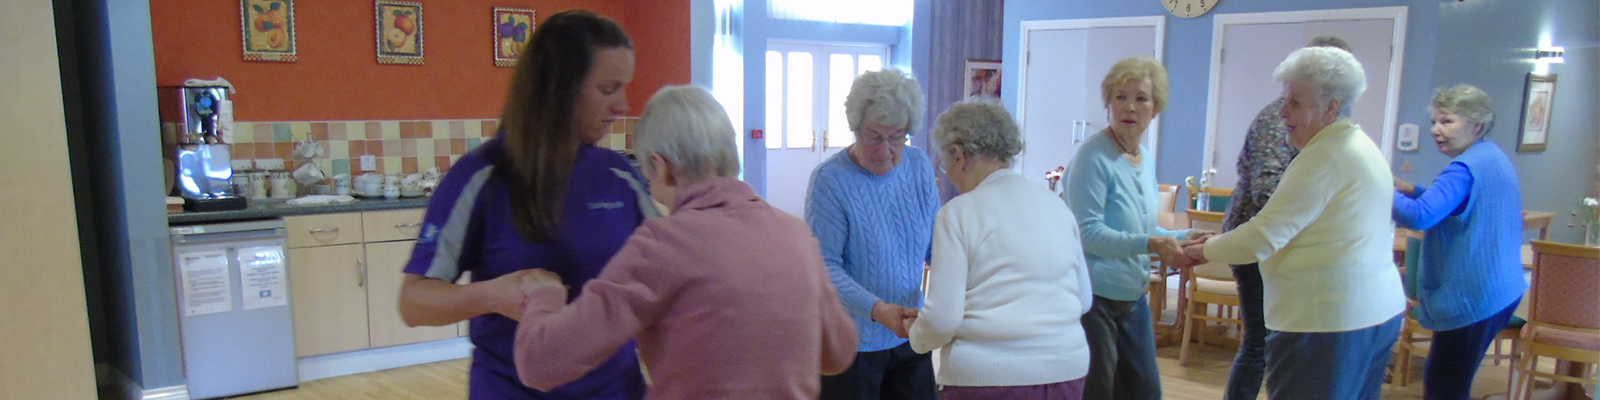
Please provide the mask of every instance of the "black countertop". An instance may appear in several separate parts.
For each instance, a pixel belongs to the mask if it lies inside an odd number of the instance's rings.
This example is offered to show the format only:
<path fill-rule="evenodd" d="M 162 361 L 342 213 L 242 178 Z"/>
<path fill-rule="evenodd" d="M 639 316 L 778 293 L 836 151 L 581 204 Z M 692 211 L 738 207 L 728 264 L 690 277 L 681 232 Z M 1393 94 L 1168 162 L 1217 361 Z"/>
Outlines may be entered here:
<path fill-rule="evenodd" d="M 290 205 L 284 200 L 251 200 L 249 207 L 243 210 L 208 212 L 194 212 L 168 213 L 168 224 L 172 226 L 207 223 L 212 223 L 277 218 L 288 216 L 369 211 L 397 209 L 422 208 L 427 206 L 429 198 L 402 198 L 393 200 L 381 199 L 359 199 L 354 202 L 322 205 Z"/>

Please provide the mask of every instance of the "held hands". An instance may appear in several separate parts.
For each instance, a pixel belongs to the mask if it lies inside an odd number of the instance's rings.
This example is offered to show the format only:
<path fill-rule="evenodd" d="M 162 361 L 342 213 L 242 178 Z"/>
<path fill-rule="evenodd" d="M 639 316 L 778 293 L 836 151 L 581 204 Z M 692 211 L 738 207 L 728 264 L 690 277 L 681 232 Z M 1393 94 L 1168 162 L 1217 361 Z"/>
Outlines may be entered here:
<path fill-rule="evenodd" d="M 1205 239 L 1209 239 L 1209 236 L 1204 239 L 1195 241 L 1186 242 L 1183 248 L 1183 252 L 1186 257 L 1193 261 L 1194 265 L 1199 265 L 1209 263 L 1204 254 L 1204 247 Z"/>
<path fill-rule="evenodd" d="M 899 338 L 909 338 L 908 332 L 912 322 L 914 322 L 918 314 L 917 310 L 880 301 L 875 303 L 871 311 L 872 320 L 882 325 L 890 330 Z"/>
<path fill-rule="evenodd" d="M 485 288 L 484 292 L 489 312 L 497 313 L 512 319 L 520 321 L 522 314 L 524 300 L 526 296 L 522 285 L 525 277 L 533 274 L 535 270 L 522 270 L 503 275 L 488 281 L 478 283 Z"/>
<path fill-rule="evenodd" d="M 1176 268 L 1186 268 L 1193 265 L 1191 259 L 1184 255 L 1182 245 L 1177 239 L 1169 237 L 1150 237 L 1148 240 L 1148 251 L 1156 254 L 1162 264 L 1168 266 Z"/>

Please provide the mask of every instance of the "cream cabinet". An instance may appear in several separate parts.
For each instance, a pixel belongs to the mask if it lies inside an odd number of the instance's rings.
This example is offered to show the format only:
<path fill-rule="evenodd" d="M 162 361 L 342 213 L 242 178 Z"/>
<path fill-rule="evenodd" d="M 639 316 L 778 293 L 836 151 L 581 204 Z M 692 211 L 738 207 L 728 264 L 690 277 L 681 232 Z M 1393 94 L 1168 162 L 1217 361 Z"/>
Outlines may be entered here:
<path fill-rule="evenodd" d="M 398 308 L 405 264 L 409 261 L 421 224 L 423 209 L 410 209 L 285 217 L 290 245 L 289 253 L 297 355 L 303 357 L 448 339 L 462 336 L 466 322 L 440 327 L 407 327 L 401 319 Z"/>

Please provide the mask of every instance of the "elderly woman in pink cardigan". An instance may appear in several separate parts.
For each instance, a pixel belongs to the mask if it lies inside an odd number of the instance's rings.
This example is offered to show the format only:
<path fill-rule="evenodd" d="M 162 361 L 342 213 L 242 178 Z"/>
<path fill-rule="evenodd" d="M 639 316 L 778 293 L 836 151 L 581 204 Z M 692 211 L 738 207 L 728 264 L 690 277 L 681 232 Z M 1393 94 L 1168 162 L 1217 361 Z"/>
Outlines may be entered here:
<path fill-rule="evenodd" d="M 739 168 L 734 140 L 738 138 L 723 108 L 702 88 L 681 86 L 664 88 L 652 97 L 637 128 L 635 143 L 656 200 L 671 207 L 670 217 L 645 222 L 596 278 L 587 283 L 569 305 L 568 292 L 553 274 L 532 273 L 522 282 L 526 298 L 514 349 L 518 374 L 524 384 L 544 390 L 578 378 L 603 361 L 630 338 L 637 338 L 647 380 L 653 381 L 647 399 L 816 399 L 820 389 L 820 375 L 842 373 L 854 359 L 858 338 L 854 324 L 835 293 L 822 260 L 817 240 L 803 221 L 771 206 L 736 177 Z"/>

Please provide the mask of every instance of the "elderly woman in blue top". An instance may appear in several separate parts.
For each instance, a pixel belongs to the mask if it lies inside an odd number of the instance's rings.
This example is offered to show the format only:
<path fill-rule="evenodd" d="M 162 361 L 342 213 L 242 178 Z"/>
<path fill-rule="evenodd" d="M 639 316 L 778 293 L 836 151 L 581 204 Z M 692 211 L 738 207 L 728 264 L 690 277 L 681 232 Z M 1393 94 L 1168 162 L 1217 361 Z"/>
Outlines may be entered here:
<path fill-rule="evenodd" d="M 845 308 L 851 312 L 861 336 L 857 357 L 849 369 L 841 375 L 823 377 L 821 399 L 933 399 L 935 395 L 931 357 L 911 350 L 904 321 L 915 315 L 923 300 L 920 291 L 923 268 L 930 256 L 935 217 L 939 206 L 932 164 L 921 150 L 905 151 L 907 134 L 917 129 L 923 115 L 924 99 L 916 81 L 898 70 L 866 72 L 854 81 L 845 103 L 846 117 L 856 140 L 850 147 L 822 162 L 812 174 L 804 216 L 819 241 L 824 261 Z"/>
<path fill-rule="evenodd" d="M 1186 247 L 1185 253 L 1199 262 L 1238 264 L 1259 262 L 1262 277 L 1266 327 L 1274 332 L 1266 340 L 1267 390 L 1271 399 L 1317 400 L 1378 400 L 1392 346 L 1398 337 L 1405 301 L 1400 279 L 1392 260 L 1392 228 L 1387 211 L 1392 204 L 1392 176 L 1380 150 L 1363 130 L 1349 120 L 1350 109 L 1366 88 L 1365 72 L 1353 55 L 1341 49 L 1311 46 L 1291 53 L 1272 76 L 1284 86 L 1282 115 L 1289 143 L 1301 150 L 1282 175 L 1277 190 L 1255 217 L 1233 230 Z"/>
<path fill-rule="evenodd" d="M 1426 399 L 1470 399 L 1471 383 L 1486 350 L 1500 330 L 1506 326 L 1527 287 L 1521 268 L 1520 251 L 1522 226 L 1519 184 L 1515 169 L 1505 154 L 1484 136 L 1493 128 L 1494 110 L 1489 97 L 1481 90 L 1467 84 L 1437 91 L 1431 105 L 1432 136 L 1440 152 L 1452 159 L 1429 188 L 1415 186 L 1395 177 L 1393 217 L 1400 226 L 1425 231 L 1420 262 L 1415 271 L 1407 271 L 1408 284 L 1415 287 L 1414 297 L 1420 302 L 1413 315 L 1422 326 L 1435 332 L 1425 370 L 1424 395 Z"/>
<path fill-rule="evenodd" d="M 1091 354 L 1084 399 L 1159 399 L 1161 394 L 1153 331 L 1147 297 L 1150 253 L 1158 253 L 1162 262 L 1178 265 L 1187 264 L 1178 242 L 1201 234 L 1190 230 L 1172 231 L 1157 227 L 1158 192 L 1155 179 L 1155 165 L 1140 142 L 1152 118 L 1166 107 L 1168 89 L 1167 72 L 1157 60 L 1144 56 L 1124 59 L 1113 65 L 1101 84 L 1102 96 L 1111 125 L 1082 145 L 1069 168 L 1068 189 L 1063 195 L 1078 220 L 1094 295 L 1089 312 L 1082 319 Z"/>

